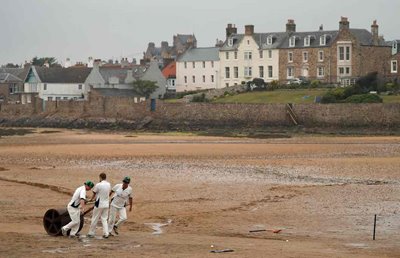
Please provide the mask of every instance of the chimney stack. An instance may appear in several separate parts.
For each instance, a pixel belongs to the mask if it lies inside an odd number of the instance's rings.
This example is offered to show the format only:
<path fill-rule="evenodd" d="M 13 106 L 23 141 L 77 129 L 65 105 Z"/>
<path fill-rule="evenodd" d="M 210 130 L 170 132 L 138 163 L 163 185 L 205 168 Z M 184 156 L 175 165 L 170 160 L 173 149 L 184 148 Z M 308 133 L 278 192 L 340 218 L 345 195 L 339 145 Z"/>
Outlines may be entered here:
<path fill-rule="evenodd" d="M 236 25 L 228 24 L 226 30 L 226 38 L 228 38 L 233 34 L 237 34 L 237 28 L 234 26 Z"/>
<path fill-rule="evenodd" d="M 288 19 L 288 21 L 286 25 L 286 32 L 296 32 L 296 25 L 293 19 Z"/>
<path fill-rule="evenodd" d="M 321 24 L 319 28 L 319 31 L 323 31 L 323 24 Z"/>
<path fill-rule="evenodd" d="M 339 30 L 346 30 L 344 29 L 348 30 L 349 28 L 349 24 L 350 24 L 347 17 L 343 17 L 342 15 L 341 20 L 339 23 Z"/>
<path fill-rule="evenodd" d="M 373 45 L 379 45 L 379 27 L 376 20 L 374 20 L 372 25 L 371 26 L 371 31 L 373 39 Z"/>
<path fill-rule="evenodd" d="M 248 36 L 252 36 L 254 33 L 254 25 L 245 25 L 245 35 Z"/>

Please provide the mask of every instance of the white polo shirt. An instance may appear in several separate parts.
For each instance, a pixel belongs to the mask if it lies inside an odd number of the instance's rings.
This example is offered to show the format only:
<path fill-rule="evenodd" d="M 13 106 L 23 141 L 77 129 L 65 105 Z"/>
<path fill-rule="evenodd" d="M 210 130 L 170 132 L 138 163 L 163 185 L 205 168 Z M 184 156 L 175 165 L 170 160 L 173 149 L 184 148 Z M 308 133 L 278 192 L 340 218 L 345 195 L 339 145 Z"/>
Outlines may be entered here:
<path fill-rule="evenodd" d="M 95 194 L 96 192 L 96 198 L 95 207 L 100 208 L 108 208 L 109 206 L 109 195 L 111 188 L 111 187 L 110 183 L 105 180 L 104 180 L 99 183 L 96 184 L 92 190 Z"/>
<path fill-rule="evenodd" d="M 116 184 L 112 189 L 113 192 L 115 193 L 113 197 L 113 201 L 112 201 L 111 205 L 117 208 L 123 208 L 128 201 L 131 196 L 132 192 L 132 188 L 128 185 L 128 186 L 124 191 L 123 189 L 123 185 L 122 183 L 120 184 Z"/>
<path fill-rule="evenodd" d="M 82 186 L 77 188 L 75 191 L 71 200 L 68 204 L 69 205 L 75 208 L 78 208 L 80 205 L 80 200 L 82 199 L 86 199 L 86 190 L 85 185 Z"/>

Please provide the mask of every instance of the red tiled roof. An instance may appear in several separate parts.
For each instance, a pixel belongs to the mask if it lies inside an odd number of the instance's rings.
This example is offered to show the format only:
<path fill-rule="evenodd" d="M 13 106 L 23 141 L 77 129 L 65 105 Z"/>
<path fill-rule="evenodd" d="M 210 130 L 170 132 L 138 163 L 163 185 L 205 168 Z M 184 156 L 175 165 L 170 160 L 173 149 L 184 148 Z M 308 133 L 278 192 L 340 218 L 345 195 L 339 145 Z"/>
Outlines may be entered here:
<path fill-rule="evenodd" d="M 162 71 L 163 74 L 165 78 L 176 78 L 176 62 L 172 62 L 166 66 Z"/>

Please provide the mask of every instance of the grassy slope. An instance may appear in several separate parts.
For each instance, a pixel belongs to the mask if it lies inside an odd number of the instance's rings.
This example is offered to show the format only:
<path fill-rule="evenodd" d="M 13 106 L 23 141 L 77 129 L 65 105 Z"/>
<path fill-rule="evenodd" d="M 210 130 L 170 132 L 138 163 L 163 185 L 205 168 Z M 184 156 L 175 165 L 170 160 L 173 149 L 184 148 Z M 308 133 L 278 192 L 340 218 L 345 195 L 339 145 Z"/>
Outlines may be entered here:
<path fill-rule="evenodd" d="M 316 96 L 320 96 L 324 95 L 327 90 L 321 89 L 310 89 L 312 90 L 304 89 L 297 90 L 277 90 L 273 91 L 253 92 L 235 95 L 236 96 L 228 96 L 216 100 L 215 103 L 313 103 Z"/>
<path fill-rule="evenodd" d="M 294 103 L 298 104 L 303 103 L 313 103 L 316 96 L 322 96 L 329 90 L 325 89 L 299 89 L 297 90 L 281 90 L 258 92 L 253 92 L 240 94 L 232 96 L 227 96 L 223 98 L 220 98 L 214 101 L 216 103 Z M 388 96 L 380 95 L 384 103 L 400 103 L 400 95 L 396 96 Z"/>

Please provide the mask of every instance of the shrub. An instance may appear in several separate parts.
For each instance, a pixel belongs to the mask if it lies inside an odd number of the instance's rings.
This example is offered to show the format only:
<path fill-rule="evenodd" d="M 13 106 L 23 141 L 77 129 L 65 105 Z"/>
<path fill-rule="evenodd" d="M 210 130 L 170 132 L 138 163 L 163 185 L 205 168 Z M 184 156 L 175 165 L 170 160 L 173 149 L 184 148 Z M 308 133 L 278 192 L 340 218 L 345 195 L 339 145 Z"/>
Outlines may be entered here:
<path fill-rule="evenodd" d="M 335 96 L 332 92 L 333 91 L 331 91 L 327 92 L 323 97 L 322 95 L 321 102 L 322 103 L 326 104 L 329 103 L 336 103 L 337 101 L 336 97 Z"/>
<path fill-rule="evenodd" d="M 208 102 L 209 100 L 205 97 L 205 93 L 201 93 L 203 94 L 194 95 L 191 101 L 192 102 Z"/>
<path fill-rule="evenodd" d="M 381 97 L 380 97 L 376 94 L 361 94 L 359 95 L 354 95 L 347 98 L 346 98 L 344 102 L 349 103 L 382 103 L 383 101 Z"/>
<path fill-rule="evenodd" d="M 311 88 L 315 88 L 319 87 L 320 83 L 320 81 L 318 80 L 313 80 L 310 85 Z"/>

